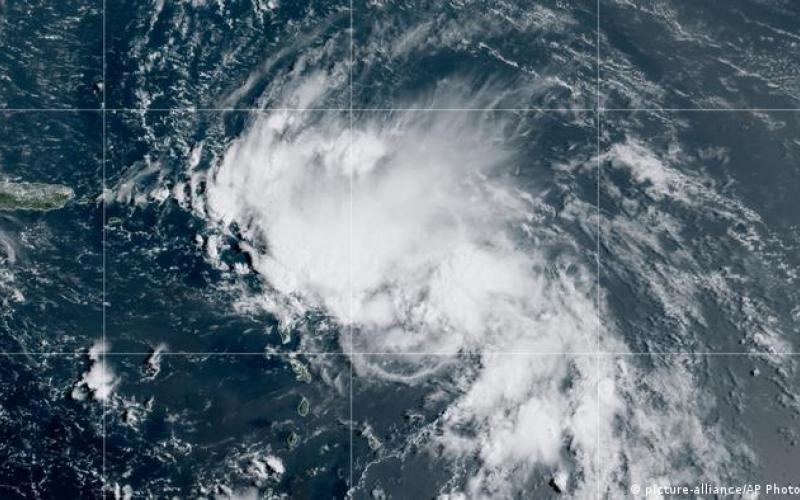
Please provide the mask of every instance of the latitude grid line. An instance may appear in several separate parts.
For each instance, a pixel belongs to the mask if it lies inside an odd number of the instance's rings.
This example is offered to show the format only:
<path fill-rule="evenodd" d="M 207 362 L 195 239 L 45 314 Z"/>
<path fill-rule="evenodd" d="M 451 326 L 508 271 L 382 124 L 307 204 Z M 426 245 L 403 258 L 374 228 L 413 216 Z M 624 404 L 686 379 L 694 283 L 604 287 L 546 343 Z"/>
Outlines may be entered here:
<path fill-rule="evenodd" d="M 472 357 L 484 355 L 495 356 L 526 356 L 559 357 L 569 356 L 602 357 L 687 357 L 691 356 L 704 357 L 742 357 L 765 358 L 800 357 L 800 352 L 728 352 L 682 351 L 644 352 L 609 351 L 544 352 L 536 351 L 500 351 L 464 352 L 408 351 L 398 352 L 372 351 L 333 352 L 315 351 L 286 351 L 282 352 L 254 351 L 231 352 L 219 351 L 198 352 L 194 351 L 163 351 L 158 355 L 166 357 L 218 356 L 222 357 L 243 356 L 281 357 L 366 356 L 413 356 Z M 10 352 L 0 352 L 0 356 L 27 357 L 86 357 L 86 351 L 56 351 L 52 352 L 40 351 L 33 352 L 17 351 Z M 154 351 L 141 352 L 125 351 L 105 351 L 104 356 L 121 357 L 149 357 Z"/>
<path fill-rule="evenodd" d="M 605 108 L 600 106 L 588 108 L 583 107 L 561 108 L 557 107 L 547 108 L 536 107 L 518 108 L 405 108 L 401 107 L 389 108 L 306 108 L 280 107 L 248 108 L 214 108 L 192 107 L 155 108 L 0 108 L 0 113 L 98 113 L 102 114 L 106 112 L 120 113 L 238 113 L 293 112 L 441 112 L 478 112 L 563 113 L 625 113 L 648 112 L 683 113 L 799 113 L 800 108 L 666 108 L 660 107 L 646 108 L 642 107 L 620 108 Z"/>
<path fill-rule="evenodd" d="M 272 352 L 266 351 L 241 351 L 237 352 L 211 351 L 202 352 L 194 351 L 161 351 L 158 356 L 172 357 L 185 356 L 261 356 L 265 357 L 280 356 L 286 357 L 309 356 L 414 356 L 471 357 L 483 355 L 506 356 L 524 356 L 561 357 L 565 356 L 614 357 L 651 357 L 686 356 L 709 357 L 733 357 L 737 356 L 752 357 L 800 357 L 800 352 L 750 352 L 682 351 L 643 352 L 627 351 L 578 351 L 572 352 L 508 351 L 456 352 L 414 351 L 393 352 L 377 351 L 350 351 L 346 352 L 320 351 L 292 351 Z M 0 352 L 0 356 L 40 357 L 70 356 L 85 357 L 86 351 L 20 351 Z M 128 356 L 145 357 L 152 355 L 153 351 L 142 352 L 128 351 L 104 351 L 103 355 L 122 357 Z"/>
<path fill-rule="evenodd" d="M 408 355 L 457 357 L 462 356 L 496 355 L 523 356 L 595 356 L 597 361 L 599 383 L 600 359 L 604 357 L 631 356 L 687 356 L 706 357 L 723 356 L 768 357 L 800 356 L 800 352 L 699 352 L 695 351 L 675 352 L 619 352 L 601 351 L 601 311 L 599 306 L 601 217 L 599 199 L 601 167 L 600 163 L 601 143 L 601 118 L 603 113 L 662 112 L 711 113 L 784 112 L 795 113 L 800 112 L 800 108 L 605 108 L 601 107 L 600 52 L 600 0 L 597 1 L 597 106 L 592 108 L 353 108 L 353 2 L 350 0 L 350 108 L 107 108 L 106 53 L 106 1 L 103 0 L 102 32 L 103 38 L 102 71 L 103 77 L 102 108 L 1 108 L 0 113 L 53 112 L 99 112 L 102 116 L 102 188 L 105 193 L 107 153 L 106 120 L 107 112 L 157 113 L 182 112 L 208 112 L 255 113 L 277 111 L 297 112 L 312 111 L 348 112 L 350 119 L 350 155 L 352 155 L 353 112 L 491 112 L 592 113 L 596 115 L 598 159 L 597 172 L 597 275 L 597 340 L 595 352 L 519 352 L 487 351 L 482 353 L 390 352 L 354 352 L 353 331 L 349 328 L 349 352 L 340 352 L 162 352 L 163 356 L 350 356 L 358 355 L 399 356 Z M 153 352 L 120 352 L 106 351 L 106 207 L 105 202 L 102 207 L 103 276 L 102 281 L 102 330 L 103 348 L 100 352 L 101 363 L 105 371 L 106 356 L 147 356 Z M 106 415 L 109 401 L 103 400 L 103 427 L 101 497 L 105 498 L 107 485 L 106 468 Z M 350 362 L 350 477 L 351 481 L 350 488 L 354 488 L 353 479 L 353 366 Z M 1 352 L 0 354 L 15 356 L 84 356 L 84 352 Z M 350 305 L 352 315 L 352 216 L 352 170 L 350 181 L 350 236 L 351 240 L 349 269 L 351 290 Z M 598 498 L 600 498 L 599 463 L 599 428 L 598 424 L 597 472 L 598 476 Z M 599 386 L 597 404 L 599 421 Z"/>

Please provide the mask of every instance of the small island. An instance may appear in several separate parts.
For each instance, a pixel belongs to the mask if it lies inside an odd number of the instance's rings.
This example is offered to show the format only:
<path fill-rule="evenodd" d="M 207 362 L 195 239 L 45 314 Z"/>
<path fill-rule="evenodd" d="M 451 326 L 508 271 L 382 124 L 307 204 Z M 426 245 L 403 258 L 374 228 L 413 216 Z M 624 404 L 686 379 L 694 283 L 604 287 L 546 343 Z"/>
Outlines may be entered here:
<path fill-rule="evenodd" d="M 0 210 L 24 210 L 47 211 L 61 208 L 74 197 L 74 191 L 66 186 L 54 184 L 0 181 Z"/>

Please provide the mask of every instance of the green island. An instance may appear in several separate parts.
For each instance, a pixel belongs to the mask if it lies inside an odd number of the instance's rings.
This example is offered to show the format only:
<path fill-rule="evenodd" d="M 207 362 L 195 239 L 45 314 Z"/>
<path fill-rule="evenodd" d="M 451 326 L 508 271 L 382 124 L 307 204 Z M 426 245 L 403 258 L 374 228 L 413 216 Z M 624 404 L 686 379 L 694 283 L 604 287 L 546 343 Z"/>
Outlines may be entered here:
<path fill-rule="evenodd" d="M 291 431 L 287 437 L 286 442 L 286 443 L 289 449 L 293 449 L 299 444 L 300 438 L 300 437 L 296 432 L 292 431 L 292 433 Z"/>
<path fill-rule="evenodd" d="M 312 382 L 312 376 L 307 366 L 300 361 L 294 358 L 290 358 L 289 363 L 297 381 L 308 383 Z"/>
<path fill-rule="evenodd" d="M 0 210 L 26 210 L 47 211 L 61 208 L 75 196 L 72 189 L 66 186 L 53 184 L 18 182 L 0 181 Z"/>
<path fill-rule="evenodd" d="M 304 397 L 302 397 L 299 403 L 297 408 L 297 412 L 300 416 L 304 417 L 308 415 L 310 408 L 310 402 Z"/>

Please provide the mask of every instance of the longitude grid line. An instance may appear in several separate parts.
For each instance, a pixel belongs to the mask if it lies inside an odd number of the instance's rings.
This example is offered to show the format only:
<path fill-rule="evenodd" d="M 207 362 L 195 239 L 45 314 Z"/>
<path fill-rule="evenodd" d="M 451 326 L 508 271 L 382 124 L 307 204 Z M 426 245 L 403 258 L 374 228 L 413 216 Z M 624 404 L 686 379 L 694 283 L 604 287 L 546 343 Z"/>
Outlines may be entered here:
<path fill-rule="evenodd" d="M 107 110 L 106 106 L 107 102 L 106 59 L 106 49 L 107 45 L 106 32 L 107 9 L 106 0 L 102 0 L 102 112 L 101 116 L 102 132 L 102 196 L 106 192 L 106 166 L 107 144 L 106 128 Z M 102 345 L 101 356 L 103 373 L 107 373 L 106 360 L 107 341 L 106 304 L 106 251 L 107 247 L 106 216 L 106 202 L 103 198 L 101 213 L 102 243 L 102 295 L 101 311 L 102 333 Z M 102 464 L 101 493 L 100 497 L 104 499 L 106 494 L 107 474 L 106 465 L 107 441 L 107 424 L 108 398 L 103 398 L 102 417 Z"/>
<path fill-rule="evenodd" d="M 353 216 L 353 174 L 354 170 L 353 159 L 353 88 L 354 44 L 353 0 L 349 0 L 349 108 L 349 145 L 348 152 L 349 172 L 349 232 L 348 273 L 349 303 L 348 320 L 349 380 L 349 482 L 348 491 L 353 491 L 354 487 L 353 481 L 354 477 L 354 393 L 353 389 L 354 379 L 353 356 L 354 345 L 353 324 L 354 291 L 353 282 L 353 227 L 354 223 Z"/>
<path fill-rule="evenodd" d="M 597 95 L 596 108 L 596 124 L 597 168 L 596 203 L 597 213 L 596 246 L 596 311 L 597 315 L 595 356 L 596 364 L 596 435 L 595 452 L 596 496 L 597 500 L 601 498 L 600 446 L 600 363 L 601 307 L 600 292 L 601 288 L 600 257 L 601 222 L 600 205 L 601 159 L 601 124 L 602 110 L 601 106 L 600 45 L 600 0 L 596 1 L 596 91 Z"/>

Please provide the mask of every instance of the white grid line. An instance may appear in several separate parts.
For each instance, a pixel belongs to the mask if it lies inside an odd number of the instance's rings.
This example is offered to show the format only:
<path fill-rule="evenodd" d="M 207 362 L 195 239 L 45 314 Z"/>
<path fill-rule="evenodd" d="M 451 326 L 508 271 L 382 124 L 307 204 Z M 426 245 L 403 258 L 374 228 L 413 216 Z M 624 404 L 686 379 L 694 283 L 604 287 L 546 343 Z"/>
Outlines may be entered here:
<path fill-rule="evenodd" d="M 736 113 L 757 112 L 800 112 L 800 108 L 606 108 L 600 107 L 600 111 L 604 113 L 609 112 L 617 113 L 636 112 L 656 112 L 660 111 L 665 112 L 707 112 L 711 113 L 718 112 L 732 112 Z"/>
<path fill-rule="evenodd" d="M 601 88 L 600 29 L 600 0 L 596 1 L 596 90 L 597 94 L 595 122 L 596 129 L 597 163 L 596 207 L 597 211 L 596 244 L 596 314 L 597 314 L 595 355 L 596 367 L 595 395 L 596 399 L 596 440 L 595 447 L 596 499 L 601 500 L 600 445 L 600 395 L 599 384 L 600 380 L 601 312 L 601 283 L 600 246 L 601 230 L 600 199 L 601 165 L 601 119 L 602 115 L 601 98 Z"/>
<path fill-rule="evenodd" d="M 763 113 L 780 112 L 795 113 L 800 112 L 800 108 L 611 108 L 597 107 L 585 108 L 581 107 L 563 108 L 413 108 L 396 107 L 386 108 L 306 108 L 265 107 L 267 108 L 0 108 L 0 113 L 32 113 L 41 112 L 86 113 L 90 112 L 103 113 L 107 112 L 116 113 L 257 113 L 282 112 L 339 112 L 343 113 L 358 112 L 475 112 L 566 113 L 627 113 L 642 112 L 691 113 L 695 112 L 704 113 Z"/>
<path fill-rule="evenodd" d="M 107 51 L 106 26 L 107 15 L 106 8 L 106 0 L 102 1 L 102 116 L 102 176 L 102 194 L 105 194 L 106 186 L 106 171 L 107 139 L 106 135 L 107 103 L 107 78 L 106 55 Z M 106 365 L 107 334 L 106 309 L 107 294 L 106 265 L 107 232 L 106 227 L 106 202 L 103 198 L 101 215 L 102 233 L 102 305 L 101 315 L 102 327 L 102 340 L 101 365 L 104 373 L 108 373 Z M 107 426 L 108 398 L 103 398 L 102 413 L 102 458 L 101 499 L 105 498 L 107 487 Z"/>
<path fill-rule="evenodd" d="M 290 357 L 301 356 L 405 356 L 411 356 L 470 357 L 488 355 L 505 356 L 531 356 L 552 357 L 577 356 L 609 358 L 618 357 L 658 357 L 679 356 L 688 357 L 692 356 L 701 357 L 777 357 L 800 357 L 800 352 L 737 352 L 691 351 L 641 352 L 621 351 L 587 351 L 565 352 L 521 351 L 500 351 L 485 350 L 478 352 L 433 352 L 415 351 L 396 352 L 362 351 L 334 352 L 311 351 L 253 352 L 249 351 L 241 352 L 202 352 L 180 351 L 173 352 L 163 351 L 158 355 L 167 357 L 192 356 L 259 356 L 263 357 L 280 356 Z M 0 357 L 5 356 L 35 357 L 60 356 L 86 357 L 86 351 L 65 352 L 61 351 L 35 351 L 29 352 L 19 351 L 0 352 Z M 128 356 L 147 357 L 152 355 L 153 351 L 130 352 L 118 351 L 105 351 L 103 355 L 122 357 Z"/>
<path fill-rule="evenodd" d="M 349 146 L 348 151 L 349 173 L 349 204 L 348 211 L 349 215 L 348 236 L 348 286 L 349 290 L 348 321 L 349 381 L 349 477 L 348 492 L 353 492 L 355 487 L 354 482 L 354 428 L 355 424 L 354 415 L 354 393 L 353 389 L 354 381 L 353 353 L 354 343 L 353 328 L 354 298 L 353 275 L 353 227 L 354 223 L 353 214 L 353 173 L 354 169 L 353 162 L 353 97 L 354 37 L 353 0 L 349 0 L 349 71 L 348 75 L 349 81 Z"/>

